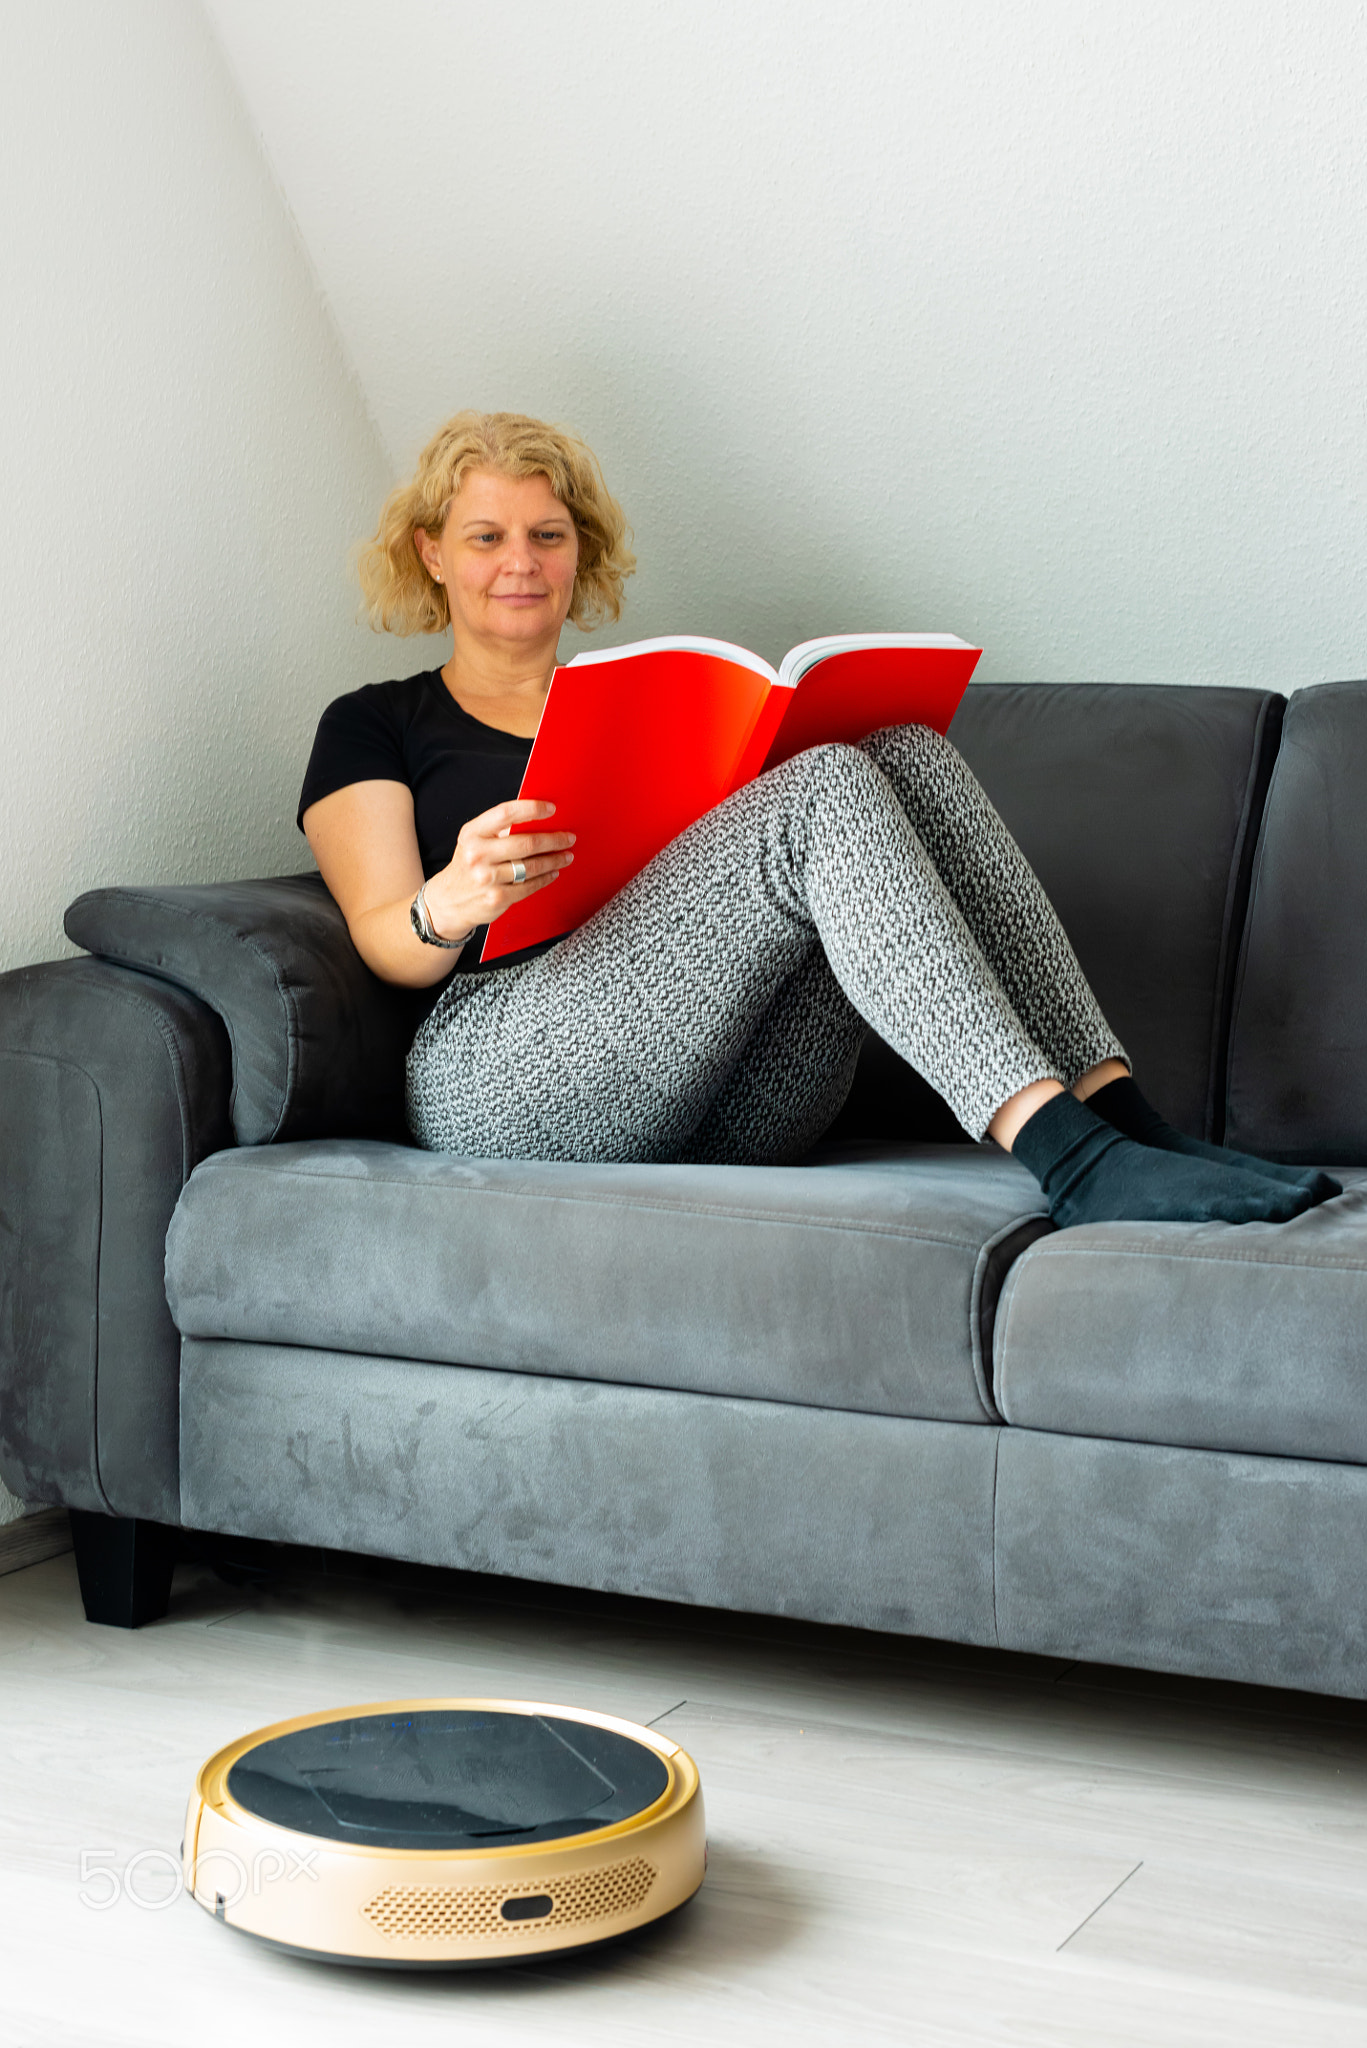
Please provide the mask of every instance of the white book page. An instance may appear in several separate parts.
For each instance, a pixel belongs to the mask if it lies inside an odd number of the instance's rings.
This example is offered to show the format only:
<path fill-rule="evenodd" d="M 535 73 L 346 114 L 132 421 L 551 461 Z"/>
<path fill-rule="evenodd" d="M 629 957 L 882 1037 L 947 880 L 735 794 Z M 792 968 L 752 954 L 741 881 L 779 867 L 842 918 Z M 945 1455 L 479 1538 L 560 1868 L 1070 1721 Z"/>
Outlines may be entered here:
<path fill-rule="evenodd" d="M 778 673 L 778 682 L 794 688 L 804 674 L 823 660 L 842 652 L 868 648 L 931 648 L 964 649 L 972 645 L 956 636 L 941 634 L 893 633 L 863 633 L 827 636 L 802 643 L 790 650 L 784 658 Z"/>
<path fill-rule="evenodd" d="M 691 651 L 731 661 L 765 678 L 772 684 L 781 681 L 779 673 L 757 655 L 742 647 L 716 639 L 690 636 L 663 636 L 607 649 L 585 651 L 573 657 L 566 667 L 583 667 L 649 653 L 673 651 Z"/>

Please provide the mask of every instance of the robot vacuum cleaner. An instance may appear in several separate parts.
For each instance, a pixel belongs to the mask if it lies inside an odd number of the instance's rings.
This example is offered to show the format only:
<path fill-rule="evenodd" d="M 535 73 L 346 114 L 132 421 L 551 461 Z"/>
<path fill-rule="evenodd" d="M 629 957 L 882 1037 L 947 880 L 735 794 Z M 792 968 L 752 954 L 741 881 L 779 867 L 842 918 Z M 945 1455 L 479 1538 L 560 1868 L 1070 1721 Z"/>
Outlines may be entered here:
<path fill-rule="evenodd" d="M 649 1728 L 574 1708 L 496 1699 L 419 1699 L 364 1705 L 299 1717 L 242 1736 L 204 1763 L 189 1802 L 182 1855 L 186 1890 L 219 1921 L 278 1949 L 316 1959 L 355 1965 L 437 1969 L 505 1963 L 609 1942 L 678 1908 L 698 1890 L 705 1872 L 705 1822 L 698 1770 L 684 1750 Z"/>

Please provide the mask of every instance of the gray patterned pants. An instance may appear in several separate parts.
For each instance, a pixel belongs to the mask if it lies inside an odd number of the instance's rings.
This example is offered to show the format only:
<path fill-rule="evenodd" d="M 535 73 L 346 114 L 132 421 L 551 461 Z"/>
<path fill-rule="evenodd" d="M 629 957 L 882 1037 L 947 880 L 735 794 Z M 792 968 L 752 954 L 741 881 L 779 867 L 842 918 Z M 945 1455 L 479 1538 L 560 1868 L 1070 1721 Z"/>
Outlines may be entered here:
<path fill-rule="evenodd" d="M 591 1161 L 778 1163 L 799 1158 L 835 1119 L 870 1024 L 941 1092 L 969 1133 L 981 1137 L 996 1109 L 1027 1084 L 1048 1076 L 1068 1085 L 1105 1058 L 1124 1058 L 1036 877 L 959 754 L 924 726 L 889 727 L 860 744 L 815 747 L 765 774 L 689 827 L 592 918 L 553 949 L 518 967 L 455 975 L 416 1037 L 408 1062 L 408 1123 L 421 1146 L 473 1156 Z"/>

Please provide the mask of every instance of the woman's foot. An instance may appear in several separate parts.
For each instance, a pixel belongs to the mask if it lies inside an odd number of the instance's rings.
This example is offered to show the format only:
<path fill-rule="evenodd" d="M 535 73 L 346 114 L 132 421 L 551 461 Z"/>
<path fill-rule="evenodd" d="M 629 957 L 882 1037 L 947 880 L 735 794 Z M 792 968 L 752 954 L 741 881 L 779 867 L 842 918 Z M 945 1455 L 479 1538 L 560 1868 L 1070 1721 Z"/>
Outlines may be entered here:
<path fill-rule="evenodd" d="M 1147 1100 L 1131 1077 L 1113 1080 L 1086 1097 L 1086 1105 L 1125 1137 L 1150 1148 L 1205 1160 L 1223 1167 L 1306 1188 L 1316 1204 L 1343 1193 L 1341 1184 L 1323 1172 L 1279 1164 L 1194 1139 L 1172 1127 Z"/>
<path fill-rule="evenodd" d="M 1306 1186 L 1243 1171 L 1199 1157 L 1152 1148 L 1129 1139 L 1067 1092 L 1052 1096 L 1019 1130 L 1010 1149 L 1037 1178 L 1048 1200 L 1051 1219 L 1061 1227 L 1107 1221 L 1284 1222 L 1316 1205 L 1317 1196 Z"/>

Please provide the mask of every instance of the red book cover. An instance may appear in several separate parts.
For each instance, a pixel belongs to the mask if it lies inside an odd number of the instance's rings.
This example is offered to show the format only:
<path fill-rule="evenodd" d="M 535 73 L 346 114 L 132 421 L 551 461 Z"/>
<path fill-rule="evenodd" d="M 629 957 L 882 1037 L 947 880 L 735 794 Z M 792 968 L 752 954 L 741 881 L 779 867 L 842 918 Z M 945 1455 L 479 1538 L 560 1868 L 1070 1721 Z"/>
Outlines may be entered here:
<path fill-rule="evenodd" d="M 777 673 L 749 651 L 719 641 L 662 639 L 586 655 L 556 670 L 519 792 L 520 798 L 555 802 L 555 817 L 517 829 L 575 832 L 575 860 L 554 883 L 513 906 L 491 925 L 480 959 L 487 962 L 575 929 L 691 823 L 761 771 L 814 744 L 858 740 L 885 725 L 916 722 L 946 731 L 981 651 L 948 636 L 847 635 L 806 643 L 792 650 Z"/>

